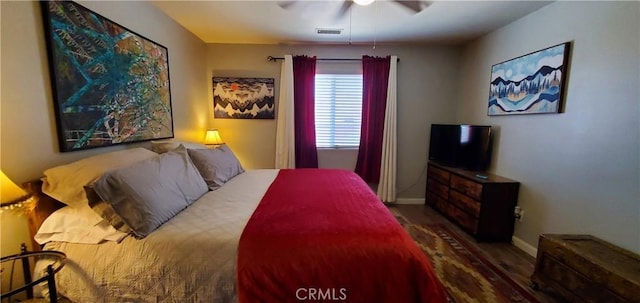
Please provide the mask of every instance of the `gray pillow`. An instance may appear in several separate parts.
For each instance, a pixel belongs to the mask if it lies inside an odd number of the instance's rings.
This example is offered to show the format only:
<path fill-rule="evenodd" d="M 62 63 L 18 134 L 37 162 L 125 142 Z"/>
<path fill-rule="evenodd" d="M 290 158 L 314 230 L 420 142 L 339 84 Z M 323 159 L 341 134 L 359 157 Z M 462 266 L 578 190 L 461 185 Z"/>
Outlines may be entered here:
<path fill-rule="evenodd" d="M 181 141 L 171 139 L 169 140 L 155 141 L 151 141 L 151 150 L 159 154 L 165 153 L 173 150 L 177 148 L 181 145 L 188 149 L 205 149 L 209 148 L 205 145 L 197 142 Z"/>
<path fill-rule="evenodd" d="M 176 150 L 162 154 L 157 157 L 137 163 L 131 166 L 107 172 L 94 184 L 94 190 L 122 219 L 126 225 L 130 227 L 136 237 L 143 238 L 195 201 L 208 191 L 206 184 L 191 161 L 184 147 L 180 146 Z"/>
<path fill-rule="evenodd" d="M 208 186 L 210 190 L 215 190 L 222 186 L 225 183 L 244 171 L 240 163 L 233 153 L 227 145 L 223 145 L 213 149 L 188 149 L 188 153 L 200 173 Z"/>
<path fill-rule="evenodd" d="M 107 202 L 102 199 L 95 191 L 94 184 L 92 184 L 84 187 L 90 208 L 117 230 L 126 233 L 130 233 L 133 231 L 131 229 L 124 221 Z"/>

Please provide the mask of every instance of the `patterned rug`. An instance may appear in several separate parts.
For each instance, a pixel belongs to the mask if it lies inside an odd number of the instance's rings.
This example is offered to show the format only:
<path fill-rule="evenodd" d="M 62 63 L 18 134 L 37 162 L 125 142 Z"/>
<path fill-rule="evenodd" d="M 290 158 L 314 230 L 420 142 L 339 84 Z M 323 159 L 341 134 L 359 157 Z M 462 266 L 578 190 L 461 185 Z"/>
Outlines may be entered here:
<path fill-rule="evenodd" d="M 539 301 L 527 292 L 487 260 L 476 250 L 443 225 L 423 225 L 411 224 L 402 217 L 397 215 L 395 216 L 428 257 L 436 273 L 444 285 L 449 295 L 450 302 L 463 303 L 471 302 L 480 303 L 488 302 L 495 303 L 518 302 L 539 303 Z"/>

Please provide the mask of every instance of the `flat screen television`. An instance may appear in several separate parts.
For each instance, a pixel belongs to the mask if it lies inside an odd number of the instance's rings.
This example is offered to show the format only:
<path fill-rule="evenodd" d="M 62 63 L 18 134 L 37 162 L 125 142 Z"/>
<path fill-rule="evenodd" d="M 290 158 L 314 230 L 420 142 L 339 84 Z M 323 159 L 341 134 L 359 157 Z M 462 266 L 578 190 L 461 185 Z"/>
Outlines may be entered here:
<path fill-rule="evenodd" d="M 475 171 L 484 171 L 488 170 L 491 159 L 492 147 L 492 139 L 491 126 L 479 125 L 453 124 L 432 124 L 431 128 L 429 150 L 429 160 L 436 162 L 442 165 Z"/>

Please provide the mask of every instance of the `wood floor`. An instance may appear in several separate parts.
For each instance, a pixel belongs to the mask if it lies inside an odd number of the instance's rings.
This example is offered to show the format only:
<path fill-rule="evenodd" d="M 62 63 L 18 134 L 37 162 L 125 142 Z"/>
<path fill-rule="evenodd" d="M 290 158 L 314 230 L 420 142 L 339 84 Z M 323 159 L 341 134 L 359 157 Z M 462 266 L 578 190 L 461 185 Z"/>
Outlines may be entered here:
<path fill-rule="evenodd" d="M 415 224 L 434 224 L 439 223 L 444 224 L 459 235 L 463 237 L 469 243 L 484 254 L 485 258 L 491 262 L 497 267 L 503 270 L 519 284 L 526 289 L 542 303 L 562 303 L 567 302 L 560 298 L 552 290 L 545 287 L 538 291 L 534 291 L 529 288 L 530 281 L 530 277 L 534 270 L 535 258 L 531 256 L 509 243 L 499 243 L 477 242 L 470 236 L 437 212 L 431 208 L 421 205 L 394 205 L 389 208 L 396 208 L 406 219 Z"/>

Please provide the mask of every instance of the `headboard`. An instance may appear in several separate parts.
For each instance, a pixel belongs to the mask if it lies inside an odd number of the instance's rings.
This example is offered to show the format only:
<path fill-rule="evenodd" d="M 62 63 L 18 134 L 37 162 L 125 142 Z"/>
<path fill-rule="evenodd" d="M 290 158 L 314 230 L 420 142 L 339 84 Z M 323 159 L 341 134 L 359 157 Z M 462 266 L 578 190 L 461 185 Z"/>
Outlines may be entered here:
<path fill-rule="evenodd" d="M 32 242 L 33 251 L 41 251 L 41 246 L 35 241 L 34 237 L 40 227 L 46 218 L 55 211 L 66 205 L 43 193 L 41 189 L 42 187 L 42 180 L 35 180 L 33 181 L 24 182 L 23 186 L 28 192 L 32 193 L 35 200 L 35 207 L 26 212 L 28 223 L 30 238 Z"/>

